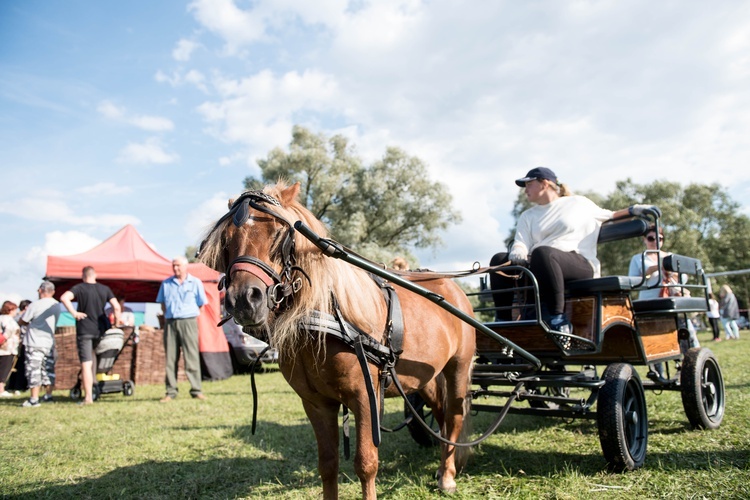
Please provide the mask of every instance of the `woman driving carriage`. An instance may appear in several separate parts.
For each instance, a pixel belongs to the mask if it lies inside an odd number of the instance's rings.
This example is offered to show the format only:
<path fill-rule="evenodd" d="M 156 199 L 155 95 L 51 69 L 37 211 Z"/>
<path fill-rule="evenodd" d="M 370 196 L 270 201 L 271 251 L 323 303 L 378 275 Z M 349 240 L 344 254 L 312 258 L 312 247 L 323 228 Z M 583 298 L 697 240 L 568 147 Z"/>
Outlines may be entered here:
<path fill-rule="evenodd" d="M 616 211 L 601 208 L 585 197 L 572 194 L 551 169 L 542 166 L 529 170 L 526 176 L 515 181 L 518 186 L 524 188 L 527 199 L 536 205 L 523 212 L 518 220 L 514 241 L 509 251 L 496 254 L 489 263 L 492 267 L 508 262 L 515 265 L 527 265 L 538 282 L 543 320 L 554 330 L 563 333 L 572 333 L 572 326 L 565 314 L 564 286 L 567 281 L 592 278 L 600 276 L 600 264 L 597 258 L 597 241 L 600 227 L 603 222 L 610 219 L 642 214 L 647 210 L 659 210 L 649 205 L 636 205 Z M 493 293 L 493 299 L 497 308 L 496 319 L 500 321 L 512 321 L 512 293 Z M 516 280 L 494 273 L 490 273 L 490 286 L 493 291 L 512 288 Z"/>

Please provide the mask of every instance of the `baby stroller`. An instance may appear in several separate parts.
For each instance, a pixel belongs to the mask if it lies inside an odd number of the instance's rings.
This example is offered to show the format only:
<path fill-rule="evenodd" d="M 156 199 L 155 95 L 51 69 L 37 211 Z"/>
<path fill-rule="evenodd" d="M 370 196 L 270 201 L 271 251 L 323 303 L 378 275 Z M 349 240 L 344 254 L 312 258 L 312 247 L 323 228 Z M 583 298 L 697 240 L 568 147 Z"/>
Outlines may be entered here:
<path fill-rule="evenodd" d="M 120 380 L 120 375 L 110 373 L 124 347 L 137 344 L 139 340 L 138 333 L 134 327 L 125 326 L 120 328 L 110 328 L 104 333 L 95 349 L 96 359 L 96 371 L 92 397 L 95 401 L 102 394 L 122 392 L 126 396 L 132 396 L 134 392 L 134 383 L 129 380 Z M 70 398 L 76 400 L 81 399 L 82 391 L 82 381 L 80 370 L 76 384 L 70 391 Z M 124 337 L 128 331 L 128 338 Z"/>

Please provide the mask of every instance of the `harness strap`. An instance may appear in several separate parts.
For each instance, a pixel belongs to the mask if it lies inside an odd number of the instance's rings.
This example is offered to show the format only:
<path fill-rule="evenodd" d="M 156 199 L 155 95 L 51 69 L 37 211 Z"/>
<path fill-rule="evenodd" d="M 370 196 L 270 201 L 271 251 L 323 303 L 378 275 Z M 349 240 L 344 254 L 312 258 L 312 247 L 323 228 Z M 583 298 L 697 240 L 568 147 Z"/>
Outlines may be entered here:
<path fill-rule="evenodd" d="M 313 333 L 322 333 L 338 339 L 354 349 L 356 338 L 361 337 L 365 348 L 365 354 L 368 360 L 376 364 L 383 364 L 385 360 L 391 356 L 391 349 L 383 345 L 345 320 L 339 314 L 339 317 L 319 311 L 312 311 L 308 316 L 300 320 L 299 326 L 306 331 Z"/>
<path fill-rule="evenodd" d="M 241 271 L 248 272 L 261 280 L 268 288 L 281 281 L 279 275 L 269 266 L 258 259 L 250 257 L 243 257 L 235 260 L 225 276 L 231 276 L 234 272 Z"/>
<path fill-rule="evenodd" d="M 355 350 L 365 381 L 365 385 L 368 395 L 370 406 L 370 413 L 373 443 L 375 447 L 379 447 L 381 441 L 380 424 L 380 415 L 375 397 L 373 383 L 365 353 L 361 334 L 355 343 Z"/>
<path fill-rule="evenodd" d="M 387 342 L 396 358 L 403 352 L 403 335 L 404 331 L 403 314 L 399 298 L 393 286 L 381 277 L 371 274 L 371 277 L 381 289 L 388 307 L 386 328 Z"/>

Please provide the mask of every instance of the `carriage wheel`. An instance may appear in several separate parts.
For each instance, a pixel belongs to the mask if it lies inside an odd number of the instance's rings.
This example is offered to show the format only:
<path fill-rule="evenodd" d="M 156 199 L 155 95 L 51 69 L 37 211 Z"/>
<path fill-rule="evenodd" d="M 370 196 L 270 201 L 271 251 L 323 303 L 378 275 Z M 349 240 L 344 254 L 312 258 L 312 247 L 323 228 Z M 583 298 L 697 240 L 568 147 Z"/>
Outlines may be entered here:
<path fill-rule="evenodd" d="M 602 450 L 610 468 L 615 471 L 634 470 L 643 465 L 646 456 L 648 432 L 647 410 L 643 386 L 637 373 L 631 365 L 624 363 L 616 363 L 606 367 L 602 377 L 605 382 L 599 392 L 597 412 L 598 431 Z"/>
<path fill-rule="evenodd" d="M 134 384 L 130 381 L 125 381 L 123 384 L 123 394 L 126 396 L 132 396 L 134 393 Z"/>
<path fill-rule="evenodd" d="M 723 378 L 718 362 L 712 352 L 706 348 L 692 348 L 685 354 L 681 368 L 680 381 L 683 406 L 687 416 L 693 428 L 704 429 L 715 429 L 719 427 L 723 419 L 725 406 L 725 396 Z"/>
<path fill-rule="evenodd" d="M 424 421 L 430 426 L 432 430 L 439 434 L 440 429 L 433 415 L 431 410 L 426 404 L 422 397 L 418 393 L 414 393 L 407 396 L 409 402 L 415 409 L 420 417 Z M 420 423 L 414 419 L 407 424 L 410 435 L 420 446 L 429 447 L 437 446 L 438 441 L 424 429 Z M 404 404 L 404 414 L 406 419 L 412 416 L 411 412 L 405 402 Z"/>
<path fill-rule="evenodd" d="M 70 389 L 69 395 L 72 400 L 78 400 L 80 399 L 82 394 L 80 384 L 76 384 L 73 388 Z"/>

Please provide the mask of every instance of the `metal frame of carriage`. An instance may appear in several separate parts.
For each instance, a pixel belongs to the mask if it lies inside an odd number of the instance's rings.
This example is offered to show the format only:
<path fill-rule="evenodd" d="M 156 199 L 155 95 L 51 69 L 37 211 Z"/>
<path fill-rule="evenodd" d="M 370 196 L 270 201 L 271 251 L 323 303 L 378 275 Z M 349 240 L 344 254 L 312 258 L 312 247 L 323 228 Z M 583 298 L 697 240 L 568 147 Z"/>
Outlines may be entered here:
<path fill-rule="evenodd" d="M 565 334 L 551 330 L 542 319 L 538 284 L 530 270 L 519 266 L 502 267 L 502 273 L 518 275 L 519 287 L 503 292 L 486 290 L 479 293 L 485 299 L 489 293 L 513 293 L 515 297 L 512 308 L 517 320 L 481 323 L 414 283 L 345 251 L 328 240 L 322 240 L 301 223 L 294 227 L 330 256 L 340 258 L 423 296 L 477 328 L 477 356 L 473 373 L 472 410 L 492 412 L 498 415 L 495 426 L 509 413 L 596 420 L 601 447 L 609 468 L 615 471 L 633 470 L 644 464 L 647 449 L 648 423 L 645 390 L 680 391 L 687 418 L 693 428 L 716 429 L 723 419 L 725 406 L 724 382 L 717 359 L 708 348 L 688 346 L 687 315 L 707 311 L 710 286 L 699 260 L 675 254 L 659 260 L 663 268 L 687 279 L 673 286 L 691 294 L 633 301 L 632 294 L 645 287 L 645 277 L 611 276 L 571 282 L 566 285 L 566 311 L 574 327 L 573 334 Z M 601 228 L 599 243 L 643 236 L 653 224 L 659 227 L 659 213 L 652 212 L 643 217 L 608 222 Z M 408 425 L 413 438 L 422 445 L 434 442 L 429 430 L 415 419 Z M 416 406 L 418 415 L 425 415 L 413 396 L 405 402 L 407 415 Z M 642 380 L 634 366 L 649 366 L 647 380 Z M 667 366 L 663 374 L 652 367 L 659 362 Z M 481 307 L 477 312 L 494 309 Z"/>

